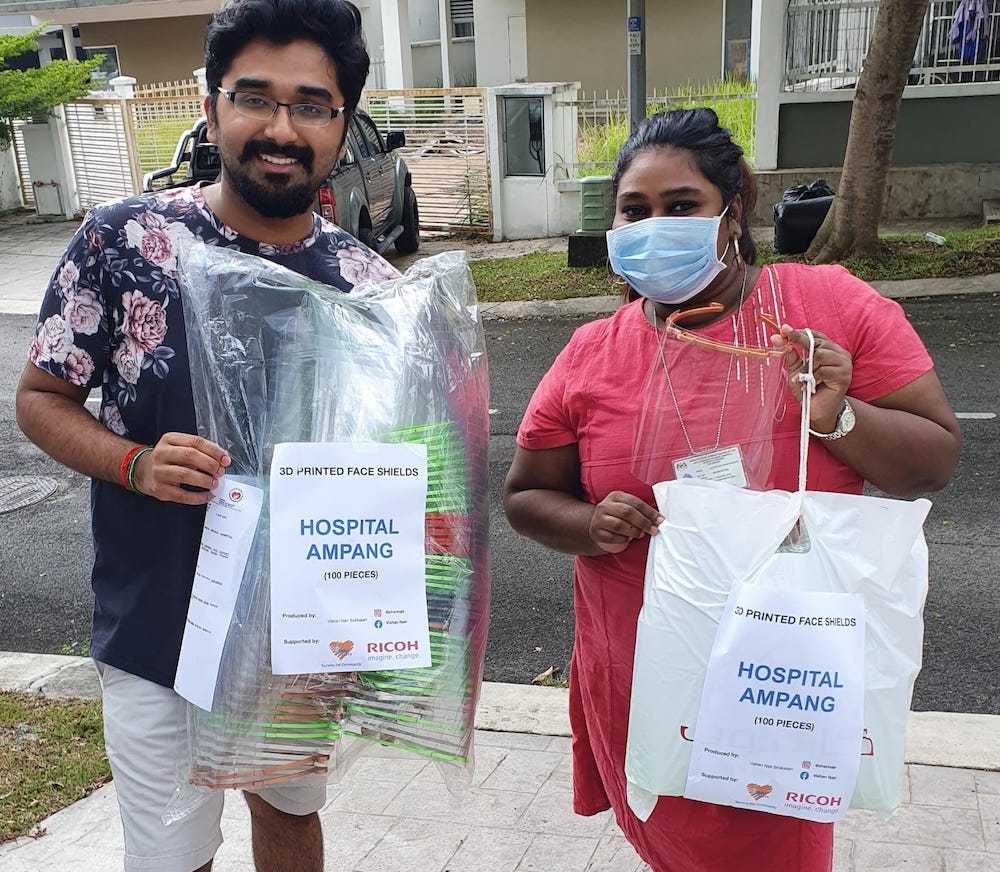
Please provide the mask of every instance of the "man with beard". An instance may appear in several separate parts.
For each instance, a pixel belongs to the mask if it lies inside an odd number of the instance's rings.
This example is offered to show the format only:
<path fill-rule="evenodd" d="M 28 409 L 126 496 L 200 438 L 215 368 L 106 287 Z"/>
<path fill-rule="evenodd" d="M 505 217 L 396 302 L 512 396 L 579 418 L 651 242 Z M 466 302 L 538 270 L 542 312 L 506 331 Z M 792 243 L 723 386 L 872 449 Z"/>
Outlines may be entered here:
<path fill-rule="evenodd" d="M 161 818 L 172 796 L 186 741 L 186 703 L 172 691 L 207 501 L 229 462 L 225 448 L 197 437 L 176 263 L 182 245 L 221 245 L 263 257 L 346 292 L 364 278 L 389 278 L 397 273 L 373 252 L 311 211 L 314 193 L 344 148 L 346 127 L 370 68 L 356 7 L 343 0 L 234 0 L 214 16 L 206 34 L 207 114 L 210 138 L 219 145 L 223 168 L 219 182 L 130 198 L 93 208 L 69 245 L 49 284 L 17 396 L 17 420 L 28 437 L 59 462 L 92 478 L 94 624 L 90 646 L 102 683 L 106 743 L 124 826 L 127 871 L 189 872 L 209 869 L 221 841 L 222 791 L 215 791 L 203 806 L 167 827 Z M 321 870 L 322 836 L 317 813 L 325 801 L 325 780 L 310 784 L 262 789 L 244 794 L 252 815 L 254 856 L 257 870 Z M 101 386 L 101 409 L 97 421 L 83 407 L 89 392 Z"/>

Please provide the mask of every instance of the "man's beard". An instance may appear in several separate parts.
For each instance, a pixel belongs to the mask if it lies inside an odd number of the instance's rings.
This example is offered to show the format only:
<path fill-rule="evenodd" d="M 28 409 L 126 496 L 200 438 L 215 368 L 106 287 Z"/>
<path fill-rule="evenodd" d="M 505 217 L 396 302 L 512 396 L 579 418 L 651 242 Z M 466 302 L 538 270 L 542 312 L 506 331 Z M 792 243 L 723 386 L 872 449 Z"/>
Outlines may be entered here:
<path fill-rule="evenodd" d="M 312 211 L 316 191 L 328 172 L 314 180 L 312 174 L 315 156 L 313 150 L 306 147 L 290 146 L 280 147 L 273 143 L 260 140 L 251 140 L 246 143 L 238 160 L 225 168 L 226 174 L 233 189 L 244 202 L 264 218 L 288 219 Z M 260 183 L 244 170 L 246 164 L 261 154 L 293 158 L 299 161 L 308 178 L 302 183 L 292 183 L 287 175 L 280 173 L 264 173 L 265 183 Z"/>

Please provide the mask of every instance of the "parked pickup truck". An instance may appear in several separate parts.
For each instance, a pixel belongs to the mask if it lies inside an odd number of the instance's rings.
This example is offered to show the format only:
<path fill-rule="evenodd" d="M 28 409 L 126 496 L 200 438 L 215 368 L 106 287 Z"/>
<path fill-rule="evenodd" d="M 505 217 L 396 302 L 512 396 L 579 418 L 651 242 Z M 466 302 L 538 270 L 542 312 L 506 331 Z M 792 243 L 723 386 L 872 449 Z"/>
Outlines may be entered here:
<path fill-rule="evenodd" d="M 352 115 L 347 133 L 346 154 L 318 190 L 315 207 L 318 212 L 376 251 L 384 253 L 392 244 L 400 255 L 417 251 L 420 242 L 419 213 L 410 173 L 403 159 L 392 152 L 405 145 L 405 133 L 391 130 L 384 139 L 371 117 L 357 109 Z M 171 166 L 144 175 L 144 191 L 150 191 L 215 179 L 220 172 L 221 164 L 217 146 L 206 139 L 206 121 L 204 117 L 180 137 Z"/>

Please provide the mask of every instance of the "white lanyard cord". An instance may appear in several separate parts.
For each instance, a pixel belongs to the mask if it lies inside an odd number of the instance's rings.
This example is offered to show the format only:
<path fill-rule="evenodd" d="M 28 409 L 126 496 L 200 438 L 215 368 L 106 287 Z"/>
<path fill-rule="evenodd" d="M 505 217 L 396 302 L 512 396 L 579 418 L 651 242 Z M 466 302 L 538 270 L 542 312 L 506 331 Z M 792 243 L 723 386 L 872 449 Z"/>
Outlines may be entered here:
<path fill-rule="evenodd" d="M 809 441 L 811 396 L 816 391 L 816 382 L 813 372 L 813 361 L 815 346 L 815 341 L 812 331 L 808 328 L 804 328 L 809 340 L 809 348 L 806 360 L 806 371 L 798 374 L 797 378 L 803 385 L 803 390 L 801 402 L 799 472 L 798 489 L 800 493 L 806 491 L 806 478 Z"/>

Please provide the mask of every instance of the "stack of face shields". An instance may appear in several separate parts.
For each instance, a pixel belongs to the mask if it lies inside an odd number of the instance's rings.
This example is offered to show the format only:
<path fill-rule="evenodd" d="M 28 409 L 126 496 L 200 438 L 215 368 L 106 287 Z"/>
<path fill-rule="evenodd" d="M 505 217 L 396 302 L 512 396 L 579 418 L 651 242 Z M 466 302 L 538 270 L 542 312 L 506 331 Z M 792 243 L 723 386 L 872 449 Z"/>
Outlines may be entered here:
<path fill-rule="evenodd" d="M 232 459 L 229 476 L 265 490 L 264 506 L 229 627 L 211 712 L 191 706 L 189 784 L 210 788 L 261 786 L 336 771 L 347 737 L 354 748 L 370 743 L 390 745 L 456 765 L 458 775 L 470 773 L 474 714 L 481 679 L 488 606 L 487 527 L 488 371 L 474 288 L 463 254 L 449 253 L 421 260 L 398 280 L 358 285 L 349 296 L 260 259 L 227 250 L 197 246 L 187 256 L 181 277 L 195 407 L 200 435 L 226 448 Z M 384 671 L 271 674 L 268 485 L 273 447 L 282 443 L 416 443 L 427 447 L 425 578 L 431 666 Z"/>

